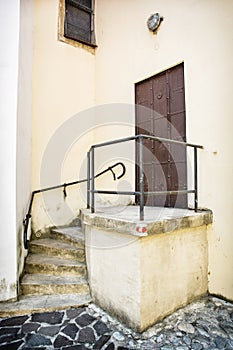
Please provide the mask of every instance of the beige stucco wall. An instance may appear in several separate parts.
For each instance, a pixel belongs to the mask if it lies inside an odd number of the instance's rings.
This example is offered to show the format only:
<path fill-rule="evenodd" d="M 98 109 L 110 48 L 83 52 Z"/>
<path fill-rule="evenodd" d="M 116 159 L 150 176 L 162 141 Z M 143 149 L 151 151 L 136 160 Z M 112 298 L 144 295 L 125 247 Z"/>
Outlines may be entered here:
<path fill-rule="evenodd" d="M 92 138 L 91 133 L 86 132 L 92 127 L 92 115 L 77 115 L 81 111 L 93 106 L 95 101 L 95 95 L 94 56 L 92 52 L 82 47 L 75 47 L 58 40 L 59 0 L 34 0 L 35 11 L 34 40 L 33 90 L 32 150 L 32 190 L 74 180 L 79 179 L 79 171 Z M 62 191 L 55 191 L 46 197 L 36 196 L 34 205 L 33 218 L 34 230 L 41 229 L 48 225 L 65 224 L 71 220 L 79 208 L 83 206 L 83 200 L 75 188 L 67 190 L 68 195 L 67 202 L 63 200 Z M 44 207 L 49 207 L 49 212 L 45 213 Z M 55 204 L 50 206 L 51 202 Z"/>
<path fill-rule="evenodd" d="M 200 206 L 212 208 L 214 217 L 214 224 L 209 236 L 209 291 L 233 300 L 233 257 L 232 253 L 233 239 L 231 224 L 231 217 L 233 210 L 232 194 L 233 190 L 231 152 L 233 145 L 232 133 L 233 121 L 232 117 L 233 101 L 231 97 L 232 85 L 233 64 L 232 60 L 233 44 L 232 39 L 233 23 L 232 16 L 233 4 L 231 0 L 183 1 L 185 0 L 167 1 L 159 0 L 155 2 L 151 0 L 145 1 L 124 1 L 123 7 L 116 1 L 99 0 L 97 8 L 97 37 L 98 47 L 96 51 L 96 103 L 134 103 L 134 83 L 184 61 L 187 120 L 187 136 L 189 141 L 201 144 L 205 147 L 200 156 Z M 157 34 L 153 35 L 146 27 L 146 21 L 150 14 L 158 12 L 165 17 Z"/>
<path fill-rule="evenodd" d="M 91 143 L 134 133 L 134 112 L 116 113 L 102 130 L 96 126 L 106 124 L 107 116 L 103 121 L 98 113 L 86 109 L 96 105 L 111 106 L 115 103 L 119 106 L 134 106 L 134 83 L 184 61 L 187 122 L 187 135 L 188 141 L 203 144 L 204 148 L 200 155 L 200 206 L 212 208 L 214 217 L 214 224 L 209 233 L 209 291 L 233 300 L 233 258 L 232 253 L 233 239 L 230 221 L 233 208 L 232 198 L 233 184 L 232 180 L 233 166 L 229 160 L 233 142 L 231 135 L 233 102 L 231 96 L 233 67 L 232 58 L 233 44 L 231 38 L 233 27 L 232 13 L 233 5 L 231 0 L 159 1 L 125 0 L 123 8 L 118 1 L 96 0 L 96 10 L 97 48 L 95 54 L 81 47 L 77 47 L 58 41 L 58 0 L 35 0 L 34 55 L 33 80 L 32 184 L 32 189 L 77 178 L 80 166 L 83 170 L 85 153 Z M 35 203 L 33 217 L 35 230 L 56 223 L 64 224 L 73 216 L 68 213 L 64 214 L 67 208 L 60 193 L 49 197 L 55 204 L 50 208 L 49 217 L 43 210 L 43 201 L 38 197 Z M 147 30 L 146 21 L 150 14 L 158 11 L 165 18 L 156 36 Z M 76 192 L 69 191 L 68 205 L 73 213 L 85 203 L 81 196 L 77 198 Z M 67 123 L 71 116 L 81 112 L 72 124 Z M 42 178 L 40 177 L 42 164 L 48 164 Z M 132 150 L 123 157 L 132 162 Z M 100 168 L 107 161 L 103 155 L 100 162 Z M 71 141 L 70 145 L 67 137 L 71 132 Z M 48 152 L 48 144 L 52 140 L 52 145 Z M 131 178 L 134 183 L 133 174 L 129 172 Z M 64 151 L 64 138 L 67 142 Z M 117 127 L 125 123 L 125 127 Z M 55 168 L 56 160 L 59 166 Z"/>

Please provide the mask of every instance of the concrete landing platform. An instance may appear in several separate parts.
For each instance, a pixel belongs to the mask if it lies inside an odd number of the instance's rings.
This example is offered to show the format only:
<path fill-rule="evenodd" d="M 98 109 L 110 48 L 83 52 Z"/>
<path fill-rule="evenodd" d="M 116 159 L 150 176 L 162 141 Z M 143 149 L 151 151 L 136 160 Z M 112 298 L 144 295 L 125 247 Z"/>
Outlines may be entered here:
<path fill-rule="evenodd" d="M 93 214 L 88 210 L 82 210 L 82 220 L 85 237 L 86 257 L 89 280 L 93 301 L 133 329 L 139 332 L 143 331 L 179 308 L 206 294 L 208 290 L 208 250 L 207 233 L 212 221 L 212 213 L 208 210 L 197 212 L 182 209 L 145 207 L 145 221 L 139 221 L 139 209 L 136 205 L 127 207 L 99 208 Z"/>
<path fill-rule="evenodd" d="M 155 234 L 170 232 L 181 229 L 201 226 L 211 224 L 213 219 L 211 210 L 200 210 L 196 213 L 194 210 L 174 208 L 154 207 L 144 207 L 145 217 L 143 221 L 139 220 L 139 206 L 118 206 L 116 207 L 107 207 L 97 208 L 95 213 L 91 215 L 90 210 L 85 209 L 81 210 L 82 222 L 95 227 L 100 227 L 111 230 L 112 229 L 120 233 L 127 233 L 138 236 L 145 236 Z"/>

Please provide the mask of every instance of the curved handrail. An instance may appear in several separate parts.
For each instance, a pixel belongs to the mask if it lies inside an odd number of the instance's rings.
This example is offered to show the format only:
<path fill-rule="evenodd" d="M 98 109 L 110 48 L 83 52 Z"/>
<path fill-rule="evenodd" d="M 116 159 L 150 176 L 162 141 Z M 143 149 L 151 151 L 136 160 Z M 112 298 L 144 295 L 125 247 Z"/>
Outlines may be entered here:
<path fill-rule="evenodd" d="M 86 179 L 79 180 L 54 186 L 41 189 L 37 190 L 34 190 L 31 194 L 31 196 L 28 211 L 23 221 L 24 231 L 23 236 L 24 248 L 28 250 L 28 242 L 27 235 L 29 223 L 31 218 L 31 214 L 34 197 L 36 194 L 56 189 L 61 188 L 63 188 L 63 191 L 64 197 L 67 197 L 66 187 L 86 182 L 88 181 L 87 177 Z M 101 172 L 95 175 L 94 177 L 96 178 L 108 172 L 109 171 L 112 173 L 114 181 L 118 180 L 124 176 L 126 172 L 126 168 L 123 162 L 118 162 L 111 166 L 110 166 Z M 115 172 L 112 170 L 116 167 L 120 165 L 122 168 L 122 173 L 118 176 L 116 176 Z"/>

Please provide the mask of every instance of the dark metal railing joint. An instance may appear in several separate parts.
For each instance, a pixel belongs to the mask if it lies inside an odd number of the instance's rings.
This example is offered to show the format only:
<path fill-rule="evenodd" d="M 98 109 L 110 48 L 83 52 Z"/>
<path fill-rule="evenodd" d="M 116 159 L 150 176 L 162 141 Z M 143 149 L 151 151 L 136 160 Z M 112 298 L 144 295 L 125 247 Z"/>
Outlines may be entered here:
<path fill-rule="evenodd" d="M 67 185 L 65 182 L 63 185 L 63 190 L 64 200 L 67 196 L 67 192 L 66 189 Z"/>

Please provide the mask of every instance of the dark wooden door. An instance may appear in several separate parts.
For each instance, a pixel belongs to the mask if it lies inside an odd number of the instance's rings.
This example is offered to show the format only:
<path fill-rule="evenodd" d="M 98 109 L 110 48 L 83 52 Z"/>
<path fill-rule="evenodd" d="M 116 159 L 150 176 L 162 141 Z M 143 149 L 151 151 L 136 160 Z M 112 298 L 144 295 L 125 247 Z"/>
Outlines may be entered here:
<path fill-rule="evenodd" d="M 184 82 L 184 74 L 183 63 L 168 70 L 136 84 L 136 89 L 135 93 L 136 101 L 136 134 L 144 134 L 156 136 L 174 140 L 186 141 L 185 105 Z M 145 177 L 144 178 L 144 191 L 187 190 L 187 173 L 186 150 L 185 146 L 168 143 L 149 140 L 143 141 L 143 164 Z M 155 206 L 178 207 L 183 208 L 187 207 L 187 194 L 177 195 L 145 196 L 145 205 Z M 136 189 L 139 190 L 139 169 L 137 165 L 136 172 Z M 136 147 L 136 158 L 138 163 L 138 147 Z"/>

